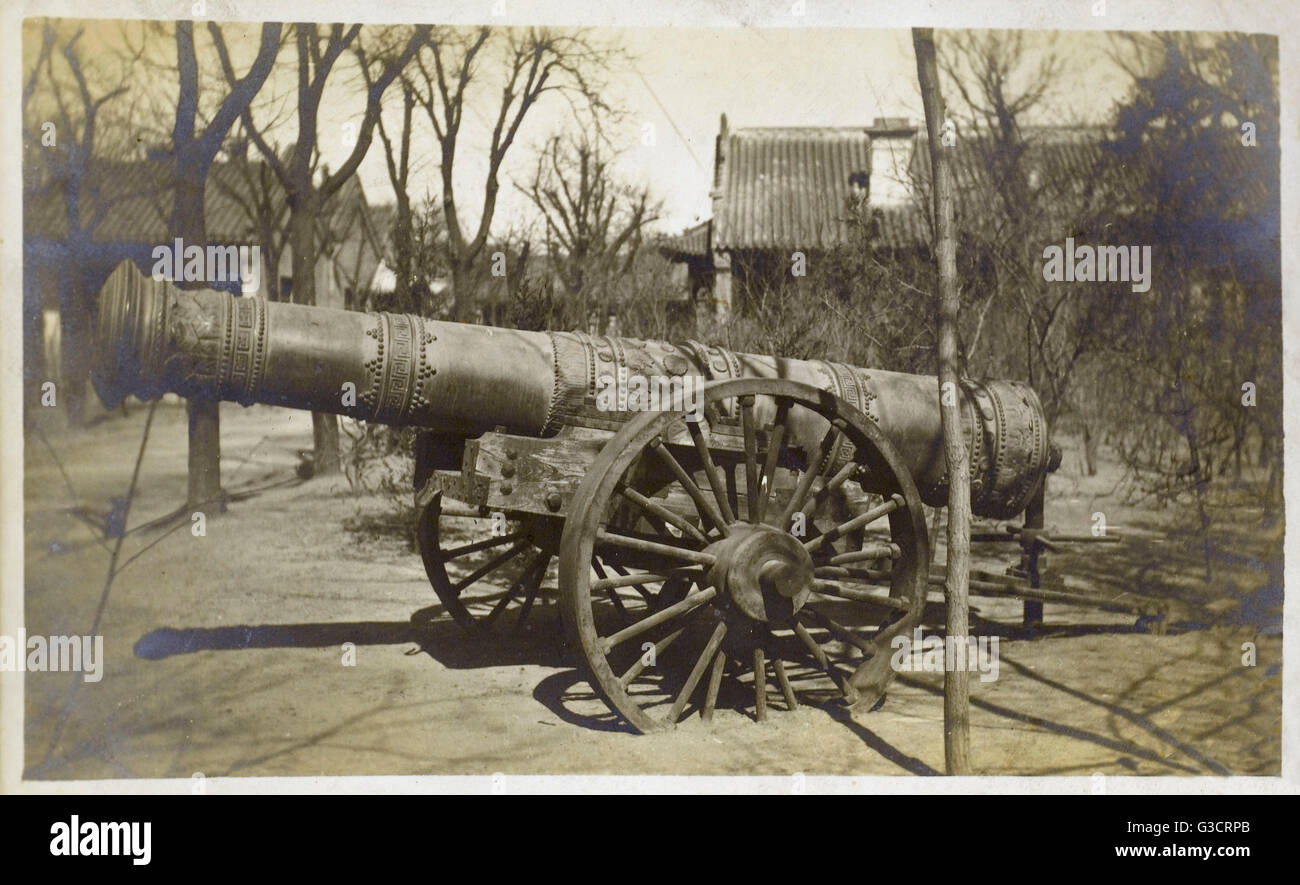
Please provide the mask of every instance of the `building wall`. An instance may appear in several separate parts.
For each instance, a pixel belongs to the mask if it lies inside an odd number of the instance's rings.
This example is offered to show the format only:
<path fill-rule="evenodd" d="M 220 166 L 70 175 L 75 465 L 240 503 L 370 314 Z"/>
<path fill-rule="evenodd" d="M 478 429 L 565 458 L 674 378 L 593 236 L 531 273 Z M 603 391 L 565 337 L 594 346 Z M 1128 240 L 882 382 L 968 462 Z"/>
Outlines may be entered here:
<path fill-rule="evenodd" d="M 314 269 L 316 292 L 315 305 L 338 309 L 345 309 L 343 292 L 336 281 L 331 260 L 327 257 L 319 256 Z M 277 290 L 277 298 L 283 297 L 283 282 L 292 279 L 292 247 L 286 246 L 280 256 L 279 281 L 281 289 Z M 269 289 L 264 287 L 264 297 L 269 297 Z"/>
<path fill-rule="evenodd" d="M 871 155 L 871 172 L 869 188 L 869 200 L 872 205 L 888 206 L 906 203 L 911 200 L 911 182 L 908 170 L 911 161 L 915 140 L 913 136 L 899 136 L 875 135 L 872 140 Z"/>

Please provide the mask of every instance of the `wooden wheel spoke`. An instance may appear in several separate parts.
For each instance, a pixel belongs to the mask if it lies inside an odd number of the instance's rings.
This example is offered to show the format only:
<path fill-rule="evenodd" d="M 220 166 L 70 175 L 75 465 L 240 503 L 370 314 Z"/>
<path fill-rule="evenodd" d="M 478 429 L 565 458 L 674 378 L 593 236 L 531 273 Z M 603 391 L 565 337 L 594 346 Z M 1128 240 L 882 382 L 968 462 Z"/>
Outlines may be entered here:
<path fill-rule="evenodd" d="M 891 579 L 891 573 L 885 570 L 857 569 L 844 566 L 819 565 L 814 568 L 814 577 L 837 581 L 846 580 L 876 586 L 889 586 Z"/>
<path fill-rule="evenodd" d="M 527 618 L 539 592 L 552 556 L 550 553 L 544 552 L 540 557 L 539 562 L 531 579 L 528 584 L 528 591 L 526 595 L 516 622 L 516 630 L 520 627 Z"/>
<path fill-rule="evenodd" d="M 837 638 L 854 646 L 868 655 L 876 654 L 876 648 L 873 642 L 856 634 L 852 631 L 837 622 L 824 613 L 810 607 L 805 607 L 804 611 Z"/>
<path fill-rule="evenodd" d="M 811 552 L 830 542 L 864 528 L 871 523 L 903 507 L 904 503 L 901 495 L 894 494 L 889 500 L 868 510 L 816 537 L 804 542 L 805 549 Z"/>
<path fill-rule="evenodd" d="M 535 565 L 535 561 L 527 567 L 495 604 L 492 609 L 482 622 L 486 627 L 493 624 L 521 588 L 525 580 L 531 573 L 532 569 Z"/>
<path fill-rule="evenodd" d="M 793 711 L 798 709 L 798 704 L 786 671 L 784 659 L 777 657 L 774 661 L 774 668 L 779 686 L 789 711 Z"/>
<path fill-rule="evenodd" d="M 530 546 L 532 542 L 530 538 L 525 537 L 508 550 L 500 554 L 478 568 L 452 586 L 453 593 L 457 596 L 467 587 L 487 574 L 495 570 Z"/>
<path fill-rule="evenodd" d="M 725 537 L 729 535 L 727 524 L 713 505 L 705 496 L 699 486 L 662 442 L 656 440 L 651 445 L 651 449 L 670 471 L 692 500 L 701 518 L 708 521 Z"/>
<path fill-rule="evenodd" d="M 603 565 L 597 560 L 593 559 L 592 566 L 602 578 L 594 584 L 592 588 L 595 592 L 598 585 L 604 584 L 603 589 L 604 594 L 616 608 L 625 621 L 631 619 L 621 599 L 618 595 L 616 586 L 612 586 Z"/>
<path fill-rule="evenodd" d="M 647 512 L 642 516 L 658 534 L 661 537 L 671 542 L 678 540 L 681 536 L 675 535 L 669 530 L 669 526 L 664 520 L 657 516 Z"/>
<path fill-rule="evenodd" d="M 726 663 L 726 653 L 719 650 L 714 659 L 709 681 L 706 690 L 706 694 L 703 706 L 701 710 L 701 718 L 706 722 L 711 721 L 715 707 Z"/>
<path fill-rule="evenodd" d="M 637 491 L 621 483 L 617 490 L 624 498 L 644 511 L 677 528 L 704 546 L 710 543 L 705 534 L 683 517 Z"/>
<path fill-rule="evenodd" d="M 675 577 L 698 577 L 703 574 L 700 570 L 692 568 L 686 568 L 679 570 L 665 570 L 661 573 L 652 573 L 630 574 L 618 567 L 610 566 L 613 570 L 619 573 L 617 577 L 603 577 L 592 583 L 592 592 L 603 592 L 608 589 L 614 589 L 631 586 L 645 593 L 645 584 L 661 583 Z"/>
<path fill-rule="evenodd" d="M 810 516 L 821 506 L 851 477 L 860 469 L 860 465 L 854 461 L 850 461 L 841 467 L 834 476 L 826 480 L 823 486 L 817 490 L 803 507 L 802 511 L 806 516 Z"/>
<path fill-rule="evenodd" d="M 686 420 L 687 427 L 708 480 L 709 485 L 721 515 L 727 524 L 734 523 L 736 519 L 731 507 L 719 470 L 713 459 L 701 428 L 702 420 Z"/>
<path fill-rule="evenodd" d="M 602 544 L 619 547 L 639 552 L 658 555 L 712 567 L 716 560 L 712 554 L 611 532 L 602 528 L 597 532 L 596 539 L 598 545 Z"/>
<path fill-rule="evenodd" d="M 769 438 L 762 472 L 758 516 L 759 523 L 764 519 L 768 502 L 772 494 L 775 471 L 783 447 L 787 420 L 793 402 L 786 398 L 778 398 L 777 409 L 772 432 Z"/>
<path fill-rule="evenodd" d="M 654 607 L 658 594 L 651 594 L 645 584 L 650 582 L 644 580 L 644 576 L 632 576 L 627 569 L 617 564 L 611 564 L 611 568 L 624 579 L 640 577 L 643 581 L 630 584 L 638 593 L 650 608 Z M 688 577 L 692 580 L 702 573 L 697 569 L 687 568 L 676 570 L 664 570 L 664 577 L 666 581 L 676 577 Z M 661 585 L 660 593 L 664 590 Z"/>
<path fill-rule="evenodd" d="M 673 703 L 668 715 L 669 724 L 675 724 L 679 718 L 707 666 L 717 652 L 727 629 L 725 622 L 719 621 L 681 689 Z"/>
<path fill-rule="evenodd" d="M 744 441 L 746 489 L 746 506 L 747 516 L 750 523 L 758 523 L 761 518 L 759 514 L 760 482 L 757 459 L 757 442 L 754 421 L 754 396 L 741 396 L 740 405 Z"/>
<path fill-rule="evenodd" d="M 901 556 L 901 549 L 898 544 L 891 542 L 870 542 L 863 544 L 861 549 L 831 556 L 826 562 L 831 566 L 843 565 L 885 558 L 896 559 Z"/>
<path fill-rule="evenodd" d="M 813 591 L 820 594 L 857 602 L 874 605 L 899 611 L 909 611 L 911 606 L 906 600 L 870 593 L 866 591 L 843 587 L 837 585 L 818 582 L 814 584 Z"/>
<path fill-rule="evenodd" d="M 625 688 L 649 666 L 645 661 L 645 655 L 641 655 L 620 678 L 621 685 Z M 654 660 L 658 660 L 660 655 L 685 632 L 685 626 L 676 630 L 654 644 Z"/>
<path fill-rule="evenodd" d="M 491 626 L 507 607 L 509 602 L 530 580 L 537 569 L 539 563 L 549 561 L 550 555 L 544 552 L 539 552 L 525 568 L 513 583 L 508 591 L 499 599 L 490 612 L 484 619 L 482 623 L 486 626 Z"/>
<path fill-rule="evenodd" d="M 606 654 L 616 646 L 678 616 L 689 612 L 713 598 L 717 592 L 715 588 L 710 587 L 689 594 L 681 601 L 658 611 L 609 636 L 600 639 L 601 646 Z"/>
<path fill-rule="evenodd" d="M 814 482 L 822 474 L 821 468 L 827 457 L 834 449 L 842 434 L 838 428 L 832 426 L 822 440 L 817 455 L 810 458 L 806 469 L 801 475 L 794 493 L 786 507 L 778 526 L 783 530 L 789 530 L 790 521 L 794 514 L 802 510 Z"/>
<path fill-rule="evenodd" d="M 756 717 L 757 721 L 765 721 L 767 717 L 766 692 L 766 671 L 765 652 L 760 646 L 754 649 L 754 684 Z"/>
<path fill-rule="evenodd" d="M 812 654 L 819 667 L 824 670 L 829 670 L 830 662 L 825 652 L 808 631 L 805 625 L 795 620 L 793 627 L 795 633 Z"/>
<path fill-rule="evenodd" d="M 844 673 L 842 669 L 830 661 L 824 650 L 803 624 L 796 620 L 794 624 L 794 630 L 796 634 L 812 654 L 819 668 L 834 681 L 845 697 L 851 702 L 856 700 L 856 693 L 852 687 L 849 674 Z"/>
<path fill-rule="evenodd" d="M 723 471 L 723 477 L 725 485 L 725 493 L 729 506 L 734 518 L 738 519 L 738 515 L 740 511 L 739 489 L 737 477 L 737 471 L 734 464 L 733 466 Z"/>
<path fill-rule="evenodd" d="M 446 561 L 458 558 L 462 556 L 510 543 L 526 536 L 526 532 L 517 532 L 494 537 L 442 551 L 442 558 Z"/>

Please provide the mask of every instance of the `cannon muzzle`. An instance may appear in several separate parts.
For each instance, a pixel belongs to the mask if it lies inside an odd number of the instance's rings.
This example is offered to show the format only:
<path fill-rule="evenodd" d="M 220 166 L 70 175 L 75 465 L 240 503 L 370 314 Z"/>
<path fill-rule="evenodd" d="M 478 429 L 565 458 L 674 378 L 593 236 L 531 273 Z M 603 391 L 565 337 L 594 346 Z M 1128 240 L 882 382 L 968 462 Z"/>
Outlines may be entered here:
<path fill-rule="evenodd" d="M 567 425 L 615 431 L 628 419 L 626 391 L 642 378 L 647 388 L 689 392 L 692 383 L 743 377 L 786 378 L 832 391 L 873 419 L 902 454 L 926 504 L 946 503 L 946 476 L 936 378 L 849 366 L 823 360 L 797 360 L 739 353 L 696 342 L 682 344 L 593 336 L 578 332 L 535 332 L 437 321 L 409 314 L 352 312 L 269 301 L 214 291 L 182 292 L 167 282 L 151 280 L 125 262 L 110 278 L 100 297 L 93 382 L 102 400 L 110 409 L 129 394 L 148 399 L 171 391 L 186 397 L 269 404 L 338 414 L 395 425 L 415 425 L 470 437 L 501 427 L 513 434 L 546 437 Z M 1048 470 L 1053 454 L 1040 401 L 1030 386 L 1014 381 L 965 381 L 957 393 L 972 461 L 972 510 L 978 515 L 1001 519 L 1020 513 Z"/>

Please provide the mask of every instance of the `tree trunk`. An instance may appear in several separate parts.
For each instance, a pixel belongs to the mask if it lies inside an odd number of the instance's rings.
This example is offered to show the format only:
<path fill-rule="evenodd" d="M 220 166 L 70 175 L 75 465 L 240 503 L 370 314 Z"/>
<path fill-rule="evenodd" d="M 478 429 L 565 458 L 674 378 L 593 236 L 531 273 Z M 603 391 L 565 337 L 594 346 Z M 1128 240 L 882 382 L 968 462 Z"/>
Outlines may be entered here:
<path fill-rule="evenodd" d="M 292 301 L 299 304 L 312 305 L 316 304 L 315 268 L 316 260 L 315 221 L 317 208 L 314 201 L 308 200 L 303 205 L 295 206 L 290 219 L 290 235 L 292 247 Z M 313 476 L 336 473 L 340 471 L 339 436 L 337 418 L 333 413 L 312 412 L 313 432 L 314 462 Z"/>
<path fill-rule="evenodd" d="M 966 644 L 968 631 L 970 500 L 969 464 L 961 422 L 957 330 L 960 306 L 956 269 L 953 194 L 950 161 L 940 137 L 945 112 L 940 90 L 932 29 L 913 29 L 913 34 L 920 87 L 926 116 L 932 172 L 936 246 L 935 250 L 939 287 L 939 380 L 942 426 L 949 481 L 947 549 L 947 604 L 946 641 Z M 948 775 L 970 775 L 969 673 L 965 668 L 945 667 L 945 760 Z"/>
<path fill-rule="evenodd" d="M 531 247 L 531 242 L 525 239 L 518 257 L 507 269 L 507 285 L 506 304 L 517 297 L 526 274 L 526 267 Z"/>
<path fill-rule="evenodd" d="M 272 243 L 274 233 L 263 235 L 264 244 L 261 250 L 263 264 L 262 275 L 261 295 L 268 301 L 279 301 L 281 297 L 280 284 L 280 252 Z"/>
<path fill-rule="evenodd" d="M 409 310 L 414 305 L 411 282 L 413 260 L 411 207 L 409 201 L 403 195 L 399 195 L 397 200 L 393 234 L 395 267 L 394 310 Z M 417 306 L 413 312 L 420 313 Z"/>
<path fill-rule="evenodd" d="M 45 353 L 44 315 L 41 302 L 40 291 L 34 261 L 26 264 L 27 271 L 23 276 L 23 362 L 24 370 L 23 385 L 26 420 L 24 426 L 25 430 L 34 418 L 32 411 L 40 406 L 42 384 L 48 380 Z"/>
<path fill-rule="evenodd" d="M 219 511 L 225 509 L 224 496 L 220 482 L 219 402 L 209 399 L 190 399 L 187 403 L 188 427 L 188 484 L 187 507 L 196 509 L 215 505 Z"/>
<path fill-rule="evenodd" d="M 1086 420 L 1083 424 L 1083 446 L 1086 476 L 1096 476 L 1097 472 L 1096 462 L 1097 450 L 1097 440 L 1092 432 L 1090 424 Z"/>
<path fill-rule="evenodd" d="M 1282 457 L 1279 456 L 1270 460 L 1269 465 L 1269 473 L 1265 493 L 1264 518 L 1265 525 L 1273 525 L 1278 518 L 1285 515 L 1285 504 L 1283 492 Z"/>
<path fill-rule="evenodd" d="M 66 421 L 70 427 L 82 427 L 85 422 L 85 405 L 91 348 L 90 331 L 90 299 L 86 297 L 80 275 L 76 269 L 70 268 L 60 274 L 61 297 L 60 302 L 61 335 L 60 352 L 60 383 L 56 399 L 63 404 Z"/>
<path fill-rule="evenodd" d="M 1243 449 L 1248 428 L 1243 420 L 1238 419 L 1234 431 L 1234 442 L 1232 452 L 1234 476 L 1234 482 L 1238 483 L 1242 482 L 1242 473 Z"/>
<path fill-rule="evenodd" d="M 330 413 L 312 412 L 313 432 L 313 442 L 315 457 L 313 474 L 331 474 L 340 472 L 341 467 L 340 450 L 340 436 L 337 416 Z"/>
<path fill-rule="evenodd" d="M 220 428 L 218 402 L 209 400 L 187 401 L 188 427 L 188 482 L 187 507 L 207 506 L 212 502 L 223 501 L 220 466 Z M 171 229 L 186 245 L 206 246 L 206 227 L 204 215 L 204 188 L 206 169 L 200 170 L 184 164 L 180 159 L 173 179 L 178 194 L 174 202 Z M 183 288 L 185 281 L 178 280 L 173 283 Z"/>
<path fill-rule="evenodd" d="M 453 259 L 451 265 L 453 296 L 453 308 L 455 321 L 463 323 L 475 323 L 479 319 L 476 313 L 477 300 L 473 285 L 471 269 L 467 263 L 460 259 Z"/>

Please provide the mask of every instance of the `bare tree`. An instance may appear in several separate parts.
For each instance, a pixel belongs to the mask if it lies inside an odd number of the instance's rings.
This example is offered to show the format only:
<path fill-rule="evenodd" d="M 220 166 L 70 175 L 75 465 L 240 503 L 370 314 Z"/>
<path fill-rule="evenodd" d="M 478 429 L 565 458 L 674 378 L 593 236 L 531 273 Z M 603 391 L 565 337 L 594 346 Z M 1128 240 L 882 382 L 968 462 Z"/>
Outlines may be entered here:
<path fill-rule="evenodd" d="M 959 124 L 955 146 L 957 154 L 971 159 L 978 191 L 957 202 L 965 235 L 963 245 L 971 260 L 982 256 L 992 267 L 987 286 L 973 287 L 968 299 L 973 317 L 964 349 L 966 359 L 988 373 L 1023 377 L 1039 390 L 1050 422 L 1073 407 L 1070 384 L 1079 362 L 1096 344 L 1094 329 L 1098 303 L 1089 287 L 1054 286 L 1042 278 L 1042 248 L 1083 227 L 1109 207 L 1106 193 L 1078 170 L 1063 168 L 1054 162 L 1069 134 L 1047 136 L 1026 125 L 1025 119 L 1046 109 L 1064 67 L 1051 40 L 1019 32 L 988 31 L 946 34 L 937 60 L 946 84 L 957 96 L 956 108 L 948 111 Z M 1085 132 L 1080 152 L 1100 163 L 1100 132 Z M 1092 428 L 1080 415 L 1087 436 Z"/>
<path fill-rule="evenodd" d="M 326 171 L 317 181 L 319 112 L 325 86 L 341 55 L 355 44 L 362 26 L 333 24 L 323 35 L 315 24 L 300 23 L 293 27 L 297 56 L 297 132 L 295 144 L 287 159 L 282 160 L 252 119 L 251 110 L 246 107 L 242 114 L 244 128 L 279 181 L 289 208 L 289 241 L 292 252 L 292 298 L 298 304 L 315 304 L 315 271 L 318 249 L 316 221 L 328 202 L 353 175 L 370 146 L 381 109 L 381 96 L 428 38 L 430 26 L 415 26 L 405 44 L 393 53 L 360 60 L 362 69 L 377 61 L 378 73 L 366 72 L 365 107 L 353 150 L 335 172 Z M 331 414 L 313 413 L 315 471 L 328 474 L 340 470 L 337 418 Z M 225 77 L 232 86 L 237 82 L 225 43 L 218 38 L 217 47 Z"/>
<path fill-rule="evenodd" d="M 530 184 L 519 187 L 537 209 L 543 219 L 549 264 L 570 295 L 578 299 L 585 318 L 592 292 L 609 291 L 613 279 L 627 274 L 635 261 L 646 226 L 659 217 L 659 205 L 652 204 L 648 188 L 622 185 L 616 179 L 611 160 L 590 136 L 552 136 L 541 150 Z"/>
<path fill-rule="evenodd" d="M 172 191 L 171 233 L 188 245 L 206 246 L 207 240 L 205 201 L 208 173 L 233 124 L 245 113 L 270 73 L 280 48 L 281 24 L 263 24 L 257 56 L 243 77 L 229 79 L 229 88 L 206 124 L 200 122 L 200 78 L 192 21 L 176 21 L 175 36 L 179 87 L 171 139 Z M 223 498 L 220 480 L 219 406 L 215 398 L 189 400 L 188 504 L 195 505 Z M 213 43 L 225 50 L 220 24 L 210 21 L 207 26 Z M 188 283 L 176 279 L 176 285 L 211 285 L 207 282 Z"/>
<path fill-rule="evenodd" d="M 414 83 L 405 72 L 398 81 L 402 105 L 401 124 L 395 135 L 391 136 L 382 114 L 378 117 L 377 128 L 384 151 L 384 158 L 395 200 L 393 221 L 389 235 L 395 280 L 394 300 L 401 305 L 411 301 L 414 263 L 413 214 L 409 185 L 412 168 L 411 144 L 414 124 L 414 111 L 417 101 Z"/>
<path fill-rule="evenodd" d="M 487 244 L 499 194 L 501 167 L 526 117 L 548 92 L 563 96 L 574 109 L 589 113 L 594 119 L 611 110 L 600 94 L 599 74 L 608 68 L 616 51 L 597 46 L 586 33 L 564 33 L 541 29 L 498 31 L 485 27 L 470 31 L 443 28 L 428 42 L 426 51 L 417 56 L 414 71 L 417 100 L 431 122 L 439 144 L 442 199 L 447 240 L 447 260 L 452 278 L 455 319 L 470 322 L 474 317 L 473 272 Z M 457 152 L 461 144 L 463 114 L 475 86 L 492 86 L 482 69 L 491 64 L 499 74 L 499 89 L 487 152 L 487 170 L 477 225 L 469 232 L 458 201 L 455 179 Z"/>
<path fill-rule="evenodd" d="M 1204 544 L 1207 579 L 1213 562 L 1207 531 L 1219 511 L 1209 492 L 1243 482 L 1243 449 L 1251 438 L 1258 440 L 1261 466 L 1269 469 L 1257 492 L 1269 518 L 1282 515 L 1282 411 L 1261 406 L 1282 390 L 1281 271 L 1279 248 L 1280 126 L 1276 38 L 1264 35 L 1164 33 L 1123 40 L 1132 51 L 1117 57 L 1134 79 L 1130 95 L 1117 109 L 1114 141 L 1107 145 L 1107 175 L 1129 212 L 1115 219 L 1132 243 L 1153 242 L 1153 260 L 1160 269 L 1158 298 L 1113 297 L 1106 305 L 1111 364 L 1098 404 L 1113 418 L 1118 449 L 1140 492 L 1160 502 L 1194 498 Z M 1123 383 L 1125 398 L 1104 395 Z M 1242 391 L 1245 381 L 1251 384 L 1249 400 Z"/>
<path fill-rule="evenodd" d="M 241 132 L 226 148 L 226 164 L 232 170 L 231 174 L 218 177 L 215 184 L 223 195 L 237 205 L 253 230 L 260 248 L 263 265 L 261 277 L 266 287 L 266 297 L 271 301 L 279 298 L 279 270 L 281 258 L 288 241 L 288 207 L 278 180 L 268 164 L 249 155 L 249 140 L 242 132 L 242 123 Z"/>
<path fill-rule="evenodd" d="M 188 242 L 206 245 L 206 224 L 205 201 L 207 174 L 235 122 L 245 114 L 270 73 L 280 49 L 282 26 L 277 23 L 263 24 L 257 55 L 243 77 L 230 77 L 228 90 L 205 125 L 200 119 L 200 90 L 199 69 L 192 22 L 179 20 L 175 25 L 179 90 L 171 141 L 171 155 L 174 165 L 174 181 L 171 231 Z M 207 28 L 211 39 L 221 55 L 223 64 L 228 62 L 221 25 L 209 21 Z"/>
<path fill-rule="evenodd" d="M 104 80 L 103 76 L 89 75 L 79 45 L 84 32 L 80 28 L 70 37 L 62 37 L 51 23 L 43 26 L 40 52 L 23 85 L 23 136 L 28 159 L 24 165 L 24 182 L 29 202 L 48 189 L 56 189 L 64 207 L 66 258 L 59 273 L 59 304 L 64 346 L 61 350 L 64 412 L 73 425 L 83 422 L 86 380 L 89 372 L 89 322 L 94 313 L 94 297 L 103 278 L 96 277 L 92 257 L 95 247 L 94 234 L 115 202 L 129 195 L 118 193 L 112 197 L 100 192 L 106 177 L 95 173 L 91 165 L 108 153 L 121 152 L 122 144 L 104 144 L 101 116 L 108 105 L 128 93 L 129 65 L 120 72 L 113 84 L 97 94 L 91 88 L 90 79 Z"/>

